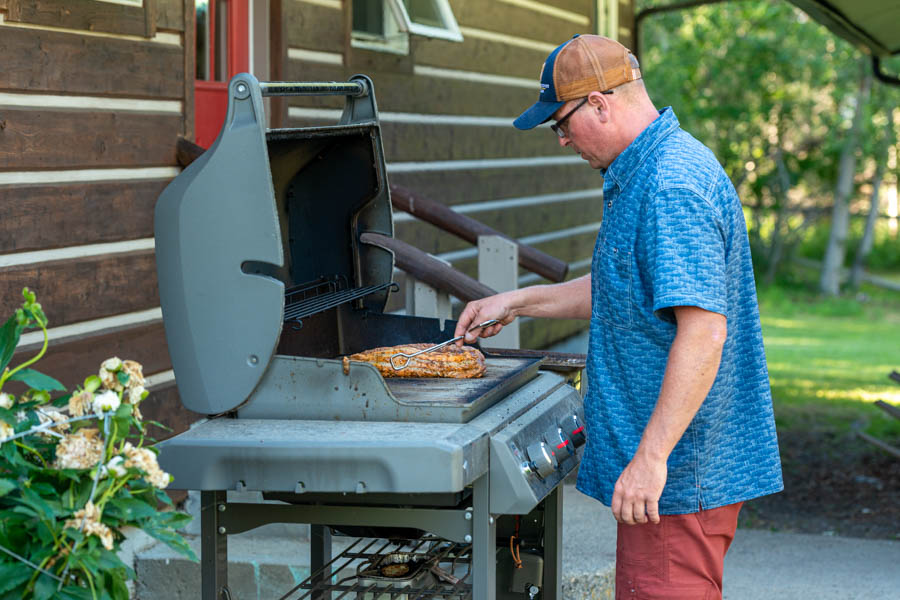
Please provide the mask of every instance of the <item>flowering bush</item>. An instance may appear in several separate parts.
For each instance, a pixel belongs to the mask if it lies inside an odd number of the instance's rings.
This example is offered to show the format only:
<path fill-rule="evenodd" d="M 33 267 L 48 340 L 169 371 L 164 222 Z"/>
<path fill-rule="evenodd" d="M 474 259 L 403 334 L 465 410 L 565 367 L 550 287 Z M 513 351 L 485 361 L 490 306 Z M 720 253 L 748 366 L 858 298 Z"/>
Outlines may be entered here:
<path fill-rule="evenodd" d="M 192 559 L 197 559 L 177 530 L 191 517 L 159 506 L 172 504 L 163 490 L 172 478 L 158 466 L 155 450 L 144 446 L 146 429 L 138 405 L 147 395 L 141 364 L 113 357 L 103 362 L 97 375 L 86 377 L 83 385 L 68 393 L 58 381 L 29 367 L 47 351 L 47 320 L 34 294 L 25 288 L 23 306 L 0 327 L 0 599 L 128 599 L 127 580 L 135 577 L 133 570 L 116 556 L 126 526 L 139 528 Z M 12 369 L 9 364 L 23 331 L 38 328 L 44 333 L 44 344 L 36 356 Z M 3 390 L 8 382 L 18 382 L 17 395 Z"/>

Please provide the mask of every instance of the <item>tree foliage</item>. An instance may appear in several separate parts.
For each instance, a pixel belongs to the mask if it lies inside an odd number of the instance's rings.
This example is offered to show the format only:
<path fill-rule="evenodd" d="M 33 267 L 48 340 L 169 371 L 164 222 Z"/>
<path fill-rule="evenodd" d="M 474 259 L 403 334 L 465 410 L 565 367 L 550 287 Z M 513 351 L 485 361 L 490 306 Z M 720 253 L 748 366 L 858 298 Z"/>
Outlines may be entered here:
<path fill-rule="evenodd" d="M 835 197 L 841 153 L 845 147 L 859 96 L 861 68 L 871 70 L 870 59 L 786 1 L 735 1 L 654 15 L 645 20 L 641 34 L 642 68 L 648 91 L 658 106 L 672 105 L 684 128 L 713 150 L 737 188 L 749 212 L 751 238 L 757 263 L 776 262 L 810 225 L 828 216 Z M 864 190 L 880 162 L 886 160 L 883 141 L 887 135 L 888 113 L 900 105 L 900 89 L 876 84 L 865 101 L 861 128 L 855 148 L 856 167 L 850 206 L 857 201 L 868 207 Z M 671 4 L 671 0 L 639 0 L 636 9 Z M 885 68 L 897 73 L 900 60 L 891 59 Z"/>

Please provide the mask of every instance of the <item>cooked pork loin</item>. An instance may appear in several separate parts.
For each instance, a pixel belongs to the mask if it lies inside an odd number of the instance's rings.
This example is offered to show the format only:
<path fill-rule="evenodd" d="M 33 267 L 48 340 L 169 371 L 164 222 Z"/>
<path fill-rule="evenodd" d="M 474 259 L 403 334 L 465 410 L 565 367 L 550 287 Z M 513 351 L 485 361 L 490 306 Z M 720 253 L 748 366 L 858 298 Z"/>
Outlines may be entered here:
<path fill-rule="evenodd" d="M 484 356 L 478 349 L 468 346 L 459 347 L 455 345 L 446 346 L 435 351 L 422 354 L 411 359 L 408 366 L 400 370 L 396 370 L 391 366 L 390 357 L 398 353 L 412 354 L 429 347 L 434 344 L 417 343 L 386 347 L 379 347 L 349 356 L 350 361 L 359 361 L 373 364 L 384 377 L 435 377 L 458 378 L 475 378 L 482 377 L 486 369 Z M 394 362 L 400 366 L 405 361 L 405 357 L 398 357 Z"/>

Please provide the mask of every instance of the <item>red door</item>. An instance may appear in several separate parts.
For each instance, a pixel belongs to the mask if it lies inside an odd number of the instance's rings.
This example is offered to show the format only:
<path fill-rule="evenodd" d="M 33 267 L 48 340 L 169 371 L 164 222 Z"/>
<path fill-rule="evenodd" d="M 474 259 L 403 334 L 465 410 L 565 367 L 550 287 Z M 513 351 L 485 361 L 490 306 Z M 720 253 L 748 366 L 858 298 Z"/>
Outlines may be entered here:
<path fill-rule="evenodd" d="M 196 143 L 205 148 L 209 147 L 217 137 L 225 118 L 227 107 L 227 82 L 237 73 L 249 71 L 249 0 L 195 0 L 196 18 L 195 50 L 196 64 L 195 93 L 194 99 Z"/>

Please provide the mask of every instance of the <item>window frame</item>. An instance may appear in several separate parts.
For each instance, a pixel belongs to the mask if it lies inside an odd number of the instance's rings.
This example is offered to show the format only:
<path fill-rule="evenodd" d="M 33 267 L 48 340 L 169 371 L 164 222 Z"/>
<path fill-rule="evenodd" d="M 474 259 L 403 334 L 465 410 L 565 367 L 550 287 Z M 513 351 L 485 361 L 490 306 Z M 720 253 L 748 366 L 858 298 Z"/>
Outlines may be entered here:
<path fill-rule="evenodd" d="M 409 55 L 409 35 L 416 35 L 448 41 L 463 42 L 463 37 L 448 0 L 434 0 L 440 16 L 447 27 L 435 27 L 413 22 L 402 0 L 381 0 L 385 33 L 381 35 L 351 28 L 351 47 L 403 55 Z"/>
<path fill-rule="evenodd" d="M 393 11 L 396 19 L 401 29 L 412 34 L 439 39 L 447 41 L 462 42 L 463 37 L 448 0 L 433 0 L 446 27 L 440 28 L 414 22 L 409 15 L 403 0 L 385 0 Z"/>

